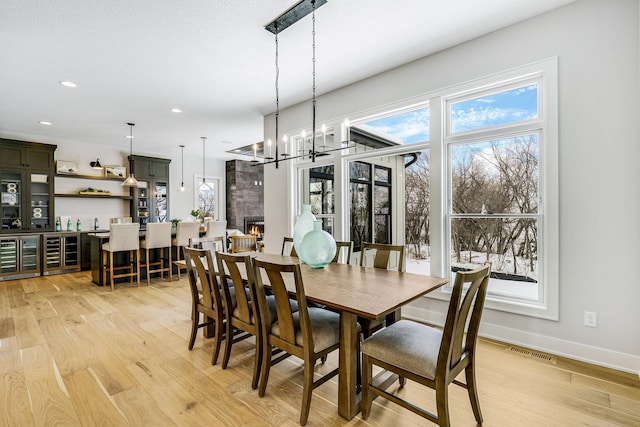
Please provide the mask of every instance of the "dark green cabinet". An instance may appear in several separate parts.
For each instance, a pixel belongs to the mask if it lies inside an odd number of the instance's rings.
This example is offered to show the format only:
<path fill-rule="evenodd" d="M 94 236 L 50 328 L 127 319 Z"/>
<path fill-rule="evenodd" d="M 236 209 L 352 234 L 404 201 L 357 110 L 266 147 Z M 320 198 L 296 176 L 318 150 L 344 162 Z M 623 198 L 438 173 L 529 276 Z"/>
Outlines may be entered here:
<path fill-rule="evenodd" d="M 57 146 L 4 139 L 0 139 L 0 216 L 2 233 L 12 233 L 24 231 L 48 231 L 53 229 L 54 207 L 54 185 L 53 181 L 54 169 L 53 155 Z"/>
<path fill-rule="evenodd" d="M 132 220 L 141 224 L 142 228 L 149 222 L 164 222 L 170 220 L 169 211 L 169 168 L 170 160 L 143 156 L 133 155 L 129 157 L 130 167 L 138 181 L 138 186 L 131 189 L 132 195 L 131 210 Z"/>

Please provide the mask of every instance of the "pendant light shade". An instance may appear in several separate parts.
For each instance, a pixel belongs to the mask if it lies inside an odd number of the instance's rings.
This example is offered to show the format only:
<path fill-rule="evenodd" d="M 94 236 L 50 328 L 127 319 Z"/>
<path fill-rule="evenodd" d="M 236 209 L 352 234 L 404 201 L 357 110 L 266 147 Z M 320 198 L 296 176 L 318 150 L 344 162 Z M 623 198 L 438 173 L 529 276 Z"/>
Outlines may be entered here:
<path fill-rule="evenodd" d="M 122 186 L 137 187 L 138 183 L 139 182 L 135 179 L 134 174 L 130 167 L 129 175 L 121 184 Z M 132 149 L 133 135 L 132 135 L 134 123 L 128 123 L 126 124 L 130 126 L 130 134 L 128 138 L 130 139 L 130 156 L 132 156 Z"/>
<path fill-rule="evenodd" d="M 183 192 L 185 191 L 184 182 L 184 149 L 185 145 L 179 145 L 179 146 L 181 149 L 181 182 L 180 191 Z"/>

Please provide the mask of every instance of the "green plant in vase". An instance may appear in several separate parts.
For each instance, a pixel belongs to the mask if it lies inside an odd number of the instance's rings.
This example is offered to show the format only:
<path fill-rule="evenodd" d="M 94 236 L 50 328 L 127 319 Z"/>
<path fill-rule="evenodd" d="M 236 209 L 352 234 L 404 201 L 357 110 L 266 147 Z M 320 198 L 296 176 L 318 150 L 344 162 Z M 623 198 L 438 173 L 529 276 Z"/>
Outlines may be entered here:
<path fill-rule="evenodd" d="M 196 220 L 201 220 L 203 215 L 203 210 L 201 209 L 195 209 L 191 211 L 190 215 Z"/>

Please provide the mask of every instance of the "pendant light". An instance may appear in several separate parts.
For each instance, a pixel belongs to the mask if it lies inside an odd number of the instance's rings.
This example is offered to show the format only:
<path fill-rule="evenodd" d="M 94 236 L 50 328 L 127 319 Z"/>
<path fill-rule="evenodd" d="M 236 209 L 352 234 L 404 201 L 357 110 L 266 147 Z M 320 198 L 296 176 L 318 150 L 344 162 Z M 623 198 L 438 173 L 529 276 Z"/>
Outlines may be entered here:
<path fill-rule="evenodd" d="M 129 176 L 122 182 L 121 186 L 137 187 L 138 183 L 139 182 L 135 179 L 133 171 L 131 166 L 130 167 Z M 130 126 L 130 134 L 128 137 L 130 140 L 130 158 L 132 155 L 132 149 L 133 135 L 132 135 L 134 123 L 128 123 L 126 124 Z M 130 165 L 134 164 L 130 162 Z"/>
<path fill-rule="evenodd" d="M 201 137 L 202 141 L 202 147 L 203 155 L 202 153 L 203 161 L 203 166 L 202 183 L 200 186 L 199 190 L 202 191 L 210 190 L 210 188 L 206 183 L 205 178 L 206 180 L 205 167 L 205 142 L 207 138 L 208 137 Z"/>
<path fill-rule="evenodd" d="M 183 192 L 185 191 L 184 182 L 184 149 L 185 145 L 179 145 L 179 146 L 181 149 L 181 182 L 180 191 Z"/>

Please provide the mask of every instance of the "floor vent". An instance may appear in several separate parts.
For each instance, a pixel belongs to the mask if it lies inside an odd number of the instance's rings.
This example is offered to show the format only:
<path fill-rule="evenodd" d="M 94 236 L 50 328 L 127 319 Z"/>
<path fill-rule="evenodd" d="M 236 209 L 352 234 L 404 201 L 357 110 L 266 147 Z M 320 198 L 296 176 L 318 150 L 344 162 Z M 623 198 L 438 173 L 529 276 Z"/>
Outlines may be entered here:
<path fill-rule="evenodd" d="M 525 357 L 529 358 L 543 361 L 555 364 L 556 362 L 556 358 L 547 354 L 539 352 L 533 351 L 515 346 L 511 346 L 507 349 L 510 351 L 518 354 Z"/>

